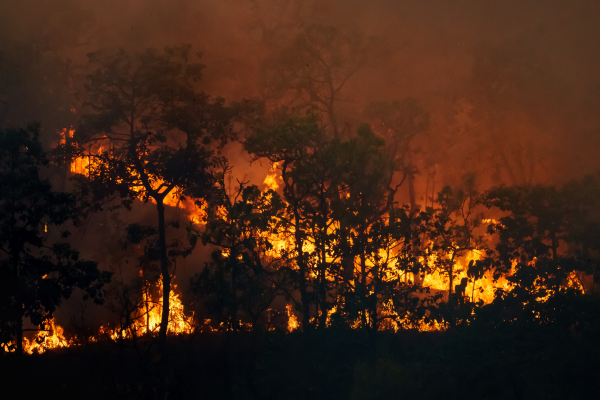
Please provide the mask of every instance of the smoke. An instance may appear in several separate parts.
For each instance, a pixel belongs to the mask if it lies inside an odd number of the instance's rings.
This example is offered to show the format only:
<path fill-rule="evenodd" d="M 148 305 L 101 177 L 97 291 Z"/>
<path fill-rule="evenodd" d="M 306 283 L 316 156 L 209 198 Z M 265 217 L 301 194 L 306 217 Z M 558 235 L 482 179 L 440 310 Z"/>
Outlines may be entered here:
<path fill-rule="evenodd" d="M 600 144 L 600 26 L 600 3 L 596 1 L 522 0 L 483 1 L 347 0 L 96 0 L 25 0 L 0 3 L 0 127 L 25 124 L 38 119 L 44 128 L 45 143 L 54 141 L 58 130 L 75 123 L 78 114 L 70 111 L 81 103 L 83 82 L 86 72 L 86 53 L 121 47 L 131 50 L 191 43 L 207 66 L 201 86 L 208 93 L 231 101 L 263 96 L 264 69 L 309 22 L 332 26 L 343 32 L 361 31 L 381 44 L 381 53 L 349 80 L 341 95 L 340 113 L 353 124 L 360 122 L 364 107 L 374 101 L 414 98 L 431 114 L 431 129 L 414 143 L 415 158 L 421 172 L 416 183 L 421 203 L 444 184 L 459 185 L 465 177 L 475 175 L 482 189 L 493 184 L 558 183 L 600 169 L 600 160 L 596 154 Z M 260 185 L 270 165 L 248 164 L 248 155 L 235 145 L 227 150 L 236 177 Z"/>

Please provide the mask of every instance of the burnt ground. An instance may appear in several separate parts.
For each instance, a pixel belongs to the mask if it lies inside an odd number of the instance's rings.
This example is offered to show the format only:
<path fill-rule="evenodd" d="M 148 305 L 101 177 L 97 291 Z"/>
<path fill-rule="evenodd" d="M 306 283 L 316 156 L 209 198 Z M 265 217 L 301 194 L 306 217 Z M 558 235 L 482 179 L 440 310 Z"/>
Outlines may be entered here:
<path fill-rule="evenodd" d="M 522 330 L 510 328 L 486 332 L 473 328 L 450 332 L 424 333 L 418 332 L 380 333 L 375 344 L 364 331 L 332 328 L 327 330 L 288 334 L 271 332 L 257 334 L 243 333 L 228 336 L 223 333 L 200 334 L 195 336 L 171 338 L 166 354 L 161 358 L 154 343 L 144 341 L 121 343 L 103 342 L 23 357 L 19 377 L 18 359 L 13 354 L 0 356 L 0 374 L 5 398 L 48 399 L 309 399 L 560 399 L 595 398 L 600 367 L 600 346 L 596 335 L 581 334 L 575 331 L 563 332 L 548 328 Z"/>

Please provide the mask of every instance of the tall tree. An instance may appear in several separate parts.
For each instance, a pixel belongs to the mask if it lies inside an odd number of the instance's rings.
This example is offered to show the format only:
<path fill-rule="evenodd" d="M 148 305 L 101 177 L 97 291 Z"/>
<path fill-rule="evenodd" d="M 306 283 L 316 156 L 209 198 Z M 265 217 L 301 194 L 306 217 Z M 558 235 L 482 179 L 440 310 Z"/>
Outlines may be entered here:
<path fill-rule="evenodd" d="M 382 137 L 388 145 L 387 158 L 393 163 L 396 170 L 403 171 L 408 179 L 410 204 L 412 212 L 416 212 L 416 197 L 414 181 L 418 171 L 413 155 L 415 151 L 413 143 L 415 138 L 429 129 L 430 117 L 428 112 L 415 99 L 408 98 L 389 102 L 378 102 L 370 104 L 365 110 L 365 115 L 373 124 L 374 130 Z"/>
<path fill-rule="evenodd" d="M 397 170 L 394 159 L 387 154 L 386 142 L 372 131 L 366 124 L 358 128 L 356 136 L 345 141 L 343 151 L 345 175 L 343 185 L 344 195 L 333 201 L 333 207 L 336 211 L 334 218 L 339 220 L 337 234 L 340 239 L 336 246 L 342 260 L 342 279 L 347 287 L 345 299 L 347 309 L 356 308 L 357 304 L 350 304 L 358 300 L 362 326 L 376 328 L 380 321 L 377 316 L 380 309 L 383 289 L 391 280 L 385 275 L 393 269 L 399 256 L 407 260 L 406 249 L 412 245 L 404 240 L 411 237 L 410 231 L 406 231 L 406 222 L 411 220 L 412 215 L 405 215 L 405 210 L 396 209 L 396 194 L 407 176 L 406 171 L 399 182 L 394 182 Z M 402 272 L 408 272 L 410 262 L 403 262 Z"/>
<path fill-rule="evenodd" d="M 29 318 L 34 325 L 41 329 L 52 317 L 55 310 L 63 298 L 68 298 L 76 287 L 81 288 L 99 304 L 103 301 L 101 287 L 111 279 L 109 273 L 99 271 L 95 262 L 79 259 L 79 253 L 63 240 L 70 236 L 64 225 L 69 221 L 78 219 L 78 211 L 74 194 L 53 191 L 49 180 L 41 178 L 41 171 L 49 162 L 38 140 L 39 129 L 36 125 L 26 129 L 8 129 L 0 132 L 0 231 L 0 342 L 3 346 L 15 336 L 17 353 L 22 353 L 23 330 L 23 318 Z"/>
<path fill-rule="evenodd" d="M 437 201 L 441 207 L 433 213 L 433 225 L 430 234 L 432 252 L 436 255 L 434 264 L 436 269 L 448 277 L 448 287 L 449 295 L 453 294 L 455 276 L 457 271 L 455 270 L 458 259 L 468 251 L 481 250 L 483 239 L 473 231 L 481 224 L 482 214 L 477 212 L 478 193 L 471 187 L 466 190 L 454 190 L 450 187 L 446 187 L 439 193 Z"/>
<path fill-rule="evenodd" d="M 368 38 L 360 31 L 345 33 L 333 27 L 316 24 L 307 24 L 291 43 L 282 51 L 277 60 L 270 63 L 265 73 L 271 94 L 279 105 L 283 104 L 294 112 L 310 110 L 323 116 L 323 126 L 337 136 L 342 130 L 338 107 L 339 102 L 348 99 L 343 97 L 342 92 L 347 83 L 358 71 L 369 63 L 377 52 L 374 39 Z"/>
<path fill-rule="evenodd" d="M 246 186 L 240 182 L 235 195 L 231 199 L 226 195 L 222 206 L 209 208 L 206 227 L 203 232 L 195 232 L 190 235 L 193 245 L 200 236 L 203 242 L 218 246 L 206 268 L 192 280 L 193 291 L 205 299 L 204 305 L 217 315 L 217 319 L 227 323 L 227 329 L 235 331 L 240 329 L 239 320 L 250 322 L 253 330 L 257 329 L 259 319 L 270 306 L 277 296 L 289 293 L 287 289 L 289 282 L 285 260 L 278 256 L 279 250 L 274 247 L 280 239 L 279 235 L 284 209 L 283 202 L 277 193 L 272 190 L 263 193 L 255 186 Z"/>
<path fill-rule="evenodd" d="M 315 303 L 320 314 L 319 325 L 324 326 L 329 306 L 327 301 L 330 269 L 337 261 L 337 257 L 333 252 L 334 211 L 331 202 L 339 198 L 343 189 L 344 164 L 343 147 L 339 138 L 333 138 L 318 126 L 317 120 L 312 115 L 305 118 L 292 118 L 276 125 L 270 129 L 258 130 L 245 141 L 246 149 L 257 158 L 266 158 L 274 163 L 278 163 L 283 184 L 283 196 L 287 203 L 287 232 L 292 237 L 295 249 L 294 254 L 298 269 L 297 273 L 303 311 L 303 329 L 308 329 L 310 322 L 310 304 Z M 311 272 L 315 273 L 314 283 L 310 277 Z"/>
<path fill-rule="evenodd" d="M 179 47 L 168 47 L 162 52 L 151 49 L 136 53 L 129 53 L 122 49 L 114 53 L 94 53 L 89 55 L 90 63 L 96 69 L 87 77 L 86 90 L 88 96 L 87 105 L 91 112 L 83 116 L 74 138 L 76 156 L 87 156 L 89 160 L 84 176 L 79 177 L 82 189 L 97 201 L 107 201 L 115 196 L 121 198 L 121 204 L 129 208 L 135 199 L 156 204 L 158 224 L 157 229 L 163 291 L 163 303 L 159 342 L 164 347 L 168 327 L 170 286 L 171 278 L 167 248 L 165 216 L 165 204 L 174 204 L 188 195 L 199 200 L 206 197 L 214 182 L 213 168 L 220 163 L 219 148 L 234 136 L 231 122 L 237 112 L 235 108 L 225 106 L 222 98 L 213 99 L 195 89 L 204 66 L 191 60 L 190 45 Z"/>
<path fill-rule="evenodd" d="M 263 157 L 279 165 L 283 186 L 283 195 L 287 203 L 287 213 L 284 223 L 295 247 L 294 251 L 303 311 L 303 325 L 306 330 L 310 321 L 310 304 L 316 304 L 318 327 L 326 326 L 327 312 L 338 305 L 339 295 L 366 288 L 367 272 L 366 246 L 370 227 L 381 219 L 393 207 L 395 194 L 401 183 L 392 186 L 394 170 L 391 160 L 383 154 L 384 141 L 378 137 L 366 126 L 362 126 L 355 137 L 343 140 L 319 127 L 317 121 L 312 115 L 303 119 L 293 118 L 266 130 L 258 130 L 246 140 L 246 149 L 258 158 Z M 359 277 L 355 277 L 355 260 L 358 256 L 360 260 Z"/>

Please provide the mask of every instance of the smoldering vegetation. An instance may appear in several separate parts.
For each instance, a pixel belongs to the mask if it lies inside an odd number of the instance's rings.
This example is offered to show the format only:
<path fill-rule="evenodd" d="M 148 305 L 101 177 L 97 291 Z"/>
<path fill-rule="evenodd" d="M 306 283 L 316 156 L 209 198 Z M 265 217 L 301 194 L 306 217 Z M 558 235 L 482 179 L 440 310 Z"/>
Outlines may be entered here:
<path fill-rule="evenodd" d="M 598 370 L 597 317 L 599 229 L 600 67 L 600 4 L 593 1 L 499 1 L 223 0 L 124 1 L 28 0 L 0 4 L 0 132 L 5 154 L 19 154 L 19 165 L 31 184 L 18 187 L 7 177 L 1 204 L 19 204 L 20 221 L 35 220 L 21 253 L 51 264 L 32 263 L 33 311 L 15 314 L 13 304 L 23 293 L 7 286 L 0 335 L 5 350 L 19 349 L 14 343 L 24 334 L 32 355 L 21 359 L 2 353 L 2 377 L 21 384 L 21 396 L 152 398 L 384 398 L 400 394 L 407 398 L 580 398 L 593 392 L 588 384 Z M 167 337 L 162 306 L 173 289 L 169 330 L 183 335 Z M 54 334 L 57 325 L 65 343 L 46 346 L 37 329 Z M 4 216 L 6 248 L 16 249 L 9 236 L 22 227 Z M 28 214 L 28 204 L 48 204 L 45 213 Z M 26 388 L 27 379 L 43 383 L 45 389 Z M 10 250 L 0 255 L 0 262 L 16 259 Z M 70 268 L 78 278 L 63 279 L 64 267 Z M 24 192 L 21 203 L 7 195 Z"/>

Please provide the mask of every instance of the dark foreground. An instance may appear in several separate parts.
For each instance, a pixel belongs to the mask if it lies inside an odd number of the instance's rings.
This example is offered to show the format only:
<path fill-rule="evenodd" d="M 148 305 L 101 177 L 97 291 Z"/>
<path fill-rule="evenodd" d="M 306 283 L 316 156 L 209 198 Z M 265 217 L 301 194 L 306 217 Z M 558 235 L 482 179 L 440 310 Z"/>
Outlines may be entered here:
<path fill-rule="evenodd" d="M 271 332 L 254 335 L 239 332 L 236 336 L 215 333 L 171 338 L 166 356 L 160 357 L 155 346 L 148 343 L 98 343 L 71 349 L 24 357 L 20 378 L 15 355 L 0 356 L 3 398 L 50 399 L 296 399 L 564 399 L 597 398 L 600 357 L 600 337 L 580 334 L 574 329 L 559 332 L 550 328 L 524 329 L 510 328 L 485 332 L 475 329 L 441 333 L 400 332 L 396 334 L 381 332 L 375 343 L 364 331 L 339 329 L 289 334 Z"/>

